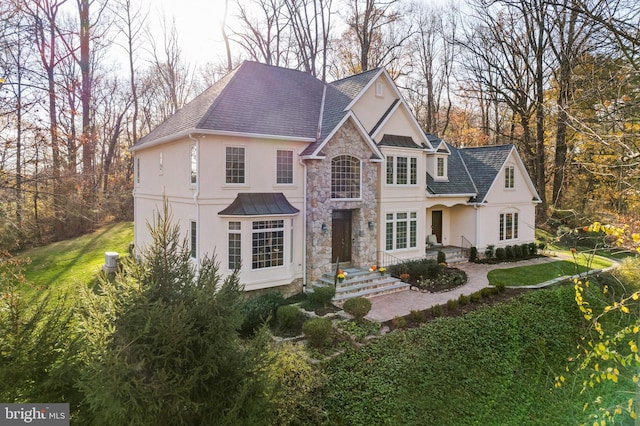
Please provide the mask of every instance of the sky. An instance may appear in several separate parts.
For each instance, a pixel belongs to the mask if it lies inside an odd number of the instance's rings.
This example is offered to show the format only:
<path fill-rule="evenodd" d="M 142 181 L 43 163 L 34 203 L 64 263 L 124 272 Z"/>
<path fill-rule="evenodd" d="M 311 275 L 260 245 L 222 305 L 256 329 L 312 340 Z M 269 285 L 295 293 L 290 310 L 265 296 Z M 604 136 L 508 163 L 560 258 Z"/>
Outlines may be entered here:
<path fill-rule="evenodd" d="M 217 61 L 225 56 L 224 44 L 221 33 L 220 24 L 224 15 L 225 0 L 137 0 L 142 4 L 149 7 L 149 15 L 148 20 L 152 34 L 157 34 L 159 44 L 162 36 L 161 25 L 163 13 L 170 19 L 174 18 L 179 39 L 187 60 L 193 65 L 200 66 L 208 62 Z"/>

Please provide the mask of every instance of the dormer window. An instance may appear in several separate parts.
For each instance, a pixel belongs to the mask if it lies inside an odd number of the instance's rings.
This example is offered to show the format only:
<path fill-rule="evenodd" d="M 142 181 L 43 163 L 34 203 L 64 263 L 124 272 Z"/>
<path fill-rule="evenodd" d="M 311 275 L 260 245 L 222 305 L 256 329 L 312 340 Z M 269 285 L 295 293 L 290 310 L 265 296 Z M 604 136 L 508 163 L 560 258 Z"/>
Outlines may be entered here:
<path fill-rule="evenodd" d="M 448 180 L 447 160 L 447 156 L 441 154 L 435 156 L 434 163 L 431 163 L 433 176 L 435 180 L 440 181 L 444 181 Z"/>
<path fill-rule="evenodd" d="M 441 178 L 445 177 L 445 159 L 442 157 L 438 157 L 437 160 L 437 177 Z"/>

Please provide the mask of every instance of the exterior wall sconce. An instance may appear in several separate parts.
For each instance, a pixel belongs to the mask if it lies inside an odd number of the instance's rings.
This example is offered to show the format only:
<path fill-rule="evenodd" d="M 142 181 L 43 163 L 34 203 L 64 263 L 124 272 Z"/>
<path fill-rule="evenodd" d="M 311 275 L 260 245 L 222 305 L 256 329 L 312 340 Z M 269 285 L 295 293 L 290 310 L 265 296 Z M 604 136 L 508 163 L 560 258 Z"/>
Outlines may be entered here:
<path fill-rule="evenodd" d="M 375 225 L 373 221 L 369 221 L 368 224 L 368 229 L 373 230 Z"/>
<path fill-rule="evenodd" d="M 321 228 L 321 232 L 324 234 L 326 234 L 328 230 L 327 225 L 324 223 L 322 223 Z"/>

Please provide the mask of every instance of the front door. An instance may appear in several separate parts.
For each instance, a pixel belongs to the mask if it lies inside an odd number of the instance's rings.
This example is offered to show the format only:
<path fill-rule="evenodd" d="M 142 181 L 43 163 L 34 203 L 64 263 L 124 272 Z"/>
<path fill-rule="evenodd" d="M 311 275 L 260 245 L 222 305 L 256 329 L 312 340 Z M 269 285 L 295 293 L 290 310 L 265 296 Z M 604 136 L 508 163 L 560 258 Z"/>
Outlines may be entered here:
<path fill-rule="evenodd" d="M 432 211 L 432 232 L 436 237 L 438 243 L 442 243 L 442 211 L 440 210 L 436 210 Z"/>
<path fill-rule="evenodd" d="M 332 258 L 331 262 L 335 263 L 338 258 L 340 262 L 351 262 L 351 211 L 333 211 L 332 216 Z"/>

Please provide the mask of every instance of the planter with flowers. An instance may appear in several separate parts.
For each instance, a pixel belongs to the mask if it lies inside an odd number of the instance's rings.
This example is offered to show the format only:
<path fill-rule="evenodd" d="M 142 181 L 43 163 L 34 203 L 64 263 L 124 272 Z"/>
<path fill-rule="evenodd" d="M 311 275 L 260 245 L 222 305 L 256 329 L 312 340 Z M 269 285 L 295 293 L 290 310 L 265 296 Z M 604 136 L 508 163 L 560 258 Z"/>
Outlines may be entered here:
<path fill-rule="evenodd" d="M 386 272 L 386 268 L 382 267 L 380 267 L 379 269 L 378 267 L 378 271 L 382 277 L 383 276 L 384 276 Z"/>
<path fill-rule="evenodd" d="M 342 283 L 345 279 L 347 275 L 347 273 L 339 269 L 337 277 L 339 282 Z"/>

